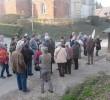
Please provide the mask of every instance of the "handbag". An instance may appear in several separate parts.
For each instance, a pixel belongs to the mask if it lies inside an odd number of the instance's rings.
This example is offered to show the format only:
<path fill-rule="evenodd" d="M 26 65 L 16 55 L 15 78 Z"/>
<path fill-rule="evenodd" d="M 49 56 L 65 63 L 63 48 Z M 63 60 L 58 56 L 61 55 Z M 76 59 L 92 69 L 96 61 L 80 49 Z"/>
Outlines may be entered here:
<path fill-rule="evenodd" d="M 34 71 L 40 71 L 41 70 L 40 66 L 35 65 L 34 69 L 36 70 Z"/>

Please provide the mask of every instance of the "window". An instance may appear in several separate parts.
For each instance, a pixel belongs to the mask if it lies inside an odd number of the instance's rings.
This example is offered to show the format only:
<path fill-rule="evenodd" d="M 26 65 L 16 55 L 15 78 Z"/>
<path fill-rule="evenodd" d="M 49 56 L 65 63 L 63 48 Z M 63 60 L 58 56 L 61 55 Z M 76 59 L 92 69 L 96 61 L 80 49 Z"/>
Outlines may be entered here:
<path fill-rule="evenodd" d="M 45 3 L 42 3 L 41 6 L 41 14 L 46 14 L 47 8 Z"/>

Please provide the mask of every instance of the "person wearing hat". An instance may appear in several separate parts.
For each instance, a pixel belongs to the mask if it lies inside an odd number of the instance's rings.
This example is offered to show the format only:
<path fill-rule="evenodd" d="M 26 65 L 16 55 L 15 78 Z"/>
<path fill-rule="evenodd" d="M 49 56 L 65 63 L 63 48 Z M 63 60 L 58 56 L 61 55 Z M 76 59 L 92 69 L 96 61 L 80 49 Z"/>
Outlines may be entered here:
<path fill-rule="evenodd" d="M 51 80 L 51 55 L 52 54 L 48 53 L 48 48 L 46 47 L 42 49 L 42 54 L 39 59 L 40 59 L 41 65 L 40 63 L 41 71 L 41 92 L 44 93 L 45 92 L 44 89 L 44 83 L 47 82 L 49 87 L 49 90 L 47 90 L 51 93 L 53 93 L 53 86 Z"/>

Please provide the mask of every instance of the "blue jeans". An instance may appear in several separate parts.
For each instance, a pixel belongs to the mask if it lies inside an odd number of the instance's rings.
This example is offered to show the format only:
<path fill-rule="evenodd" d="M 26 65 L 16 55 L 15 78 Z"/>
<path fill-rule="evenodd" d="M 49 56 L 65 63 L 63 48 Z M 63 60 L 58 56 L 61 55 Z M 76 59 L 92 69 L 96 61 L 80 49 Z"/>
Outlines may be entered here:
<path fill-rule="evenodd" d="M 28 62 L 27 67 L 27 71 L 28 75 L 31 75 L 32 73 L 32 60 Z"/>
<path fill-rule="evenodd" d="M 27 91 L 27 76 L 26 72 L 22 73 L 16 73 L 17 78 L 17 82 L 19 90 L 21 90 L 25 92 Z"/>
<path fill-rule="evenodd" d="M 2 65 L 1 76 L 2 78 L 4 75 L 5 69 L 8 77 L 9 73 L 9 65 L 7 64 L 2 64 L 1 67 Z"/>

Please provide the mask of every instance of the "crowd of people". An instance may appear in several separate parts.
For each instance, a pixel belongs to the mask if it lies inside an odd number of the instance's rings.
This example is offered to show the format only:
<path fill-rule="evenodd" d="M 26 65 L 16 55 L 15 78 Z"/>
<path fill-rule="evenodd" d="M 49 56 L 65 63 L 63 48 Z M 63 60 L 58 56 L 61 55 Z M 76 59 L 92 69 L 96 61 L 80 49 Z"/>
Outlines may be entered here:
<path fill-rule="evenodd" d="M 34 68 L 36 71 L 40 71 L 41 85 L 41 92 L 43 93 L 45 92 L 44 87 L 44 83 L 47 82 L 49 87 L 49 90 L 47 90 L 51 93 L 53 93 L 53 86 L 51 80 L 51 76 L 53 72 L 52 67 L 53 63 L 56 63 L 58 66 L 59 76 L 61 77 L 65 77 L 65 74 L 71 74 L 71 67 L 73 63 L 74 65 L 74 69 L 77 70 L 79 69 L 79 65 L 78 60 L 82 58 L 82 48 L 83 46 L 84 56 L 88 56 L 88 60 L 87 64 L 89 65 L 94 63 L 94 49 L 96 46 L 96 56 L 99 56 L 99 50 L 101 50 L 101 41 L 99 37 L 98 37 L 95 39 L 94 39 L 90 36 L 81 33 L 77 34 L 74 32 L 73 31 L 69 39 L 67 40 L 66 41 L 65 37 L 61 37 L 60 42 L 56 42 L 50 37 L 48 33 L 45 33 L 45 35 L 41 37 L 41 36 L 34 34 L 31 36 L 30 36 L 27 34 L 21 37 L 16 36 L 12 37 L 9 49 L 8 51 L 7 44 L 5 44 L 3 35 L 0 36 L 0 58 L 1 72 L 0 77 L 3 79 L 5 79 L 4 73 L 6 70 L 7 76 L 7 77 L 11 77 L 12 75 L 9 71 L 9 65 L 13 72 L 16 76 L 18 88 L 20 91 L 27 92 L 29 91 L 27 86 L 27 82 L 28 76 L 32 76 L 34 74 L 32 69 Z"/>

